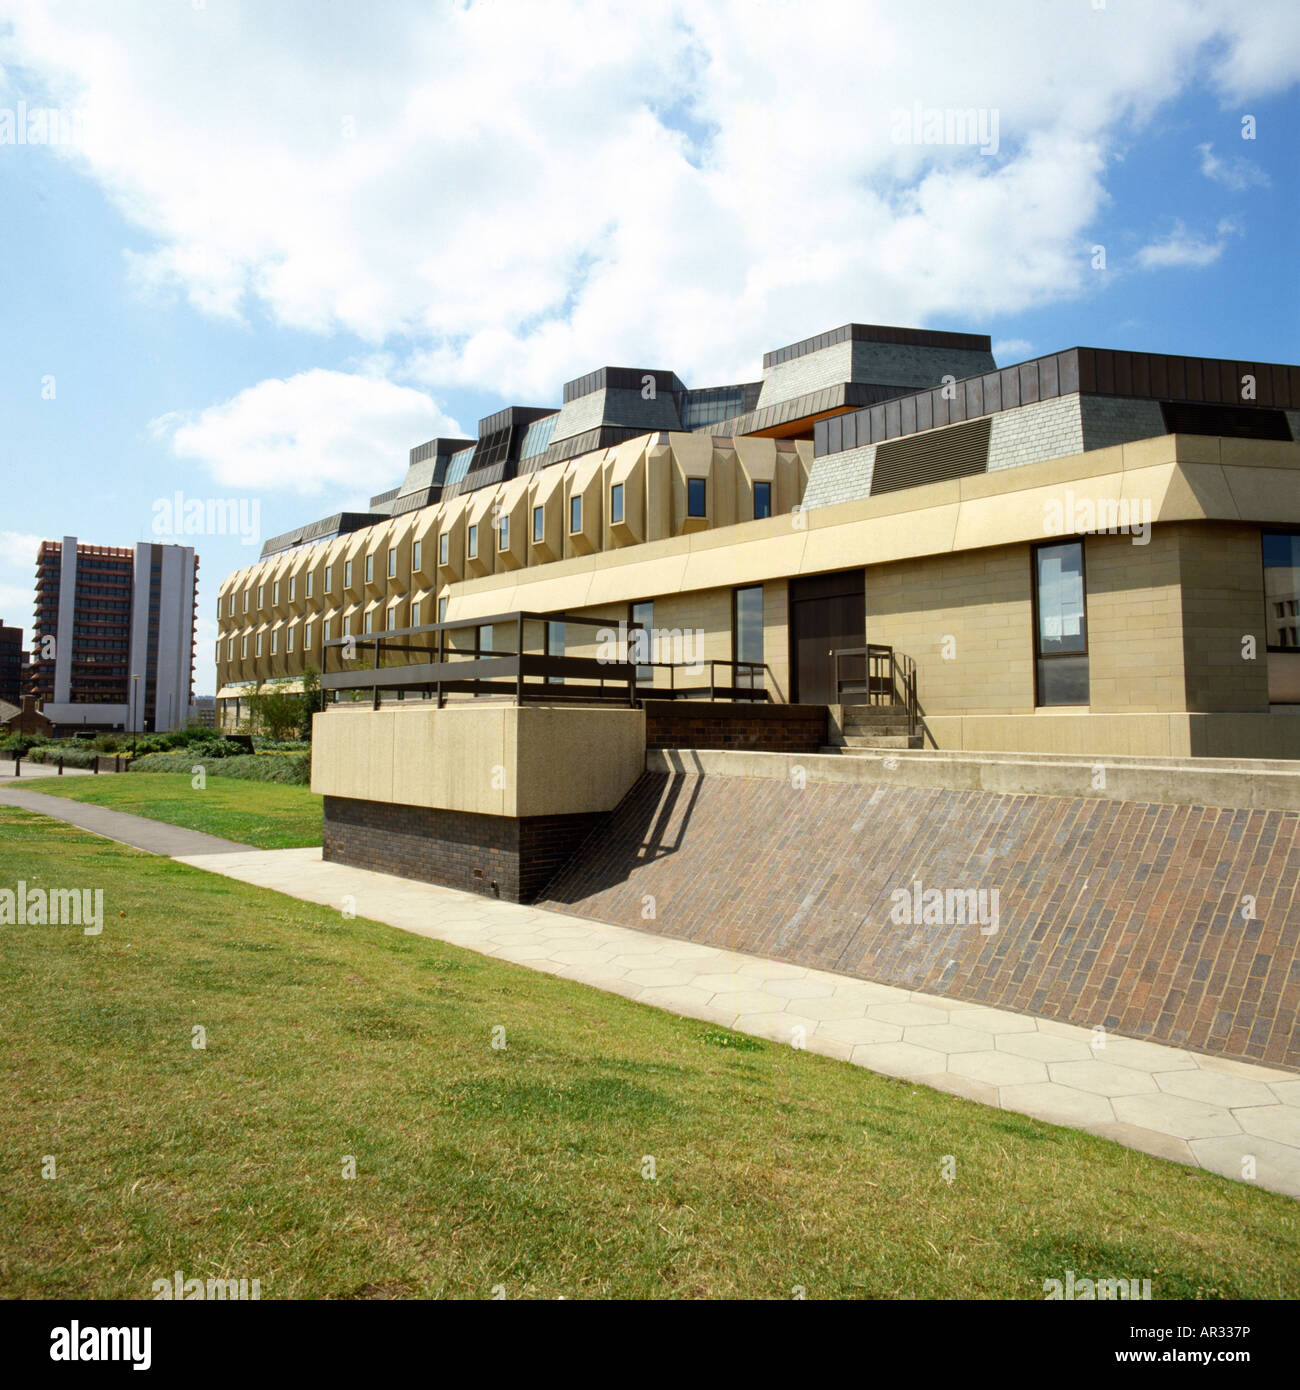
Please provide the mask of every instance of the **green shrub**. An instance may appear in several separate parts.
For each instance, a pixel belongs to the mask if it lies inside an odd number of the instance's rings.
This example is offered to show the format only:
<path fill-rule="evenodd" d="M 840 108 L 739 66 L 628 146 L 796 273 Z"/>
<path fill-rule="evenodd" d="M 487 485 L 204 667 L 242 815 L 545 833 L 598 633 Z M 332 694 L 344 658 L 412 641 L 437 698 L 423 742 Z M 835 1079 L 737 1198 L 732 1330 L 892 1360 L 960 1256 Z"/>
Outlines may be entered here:
<path fill-rule="evenodd" d="M 195 766 L 202 766 L 208 775 L 306 786 L 310 779 L 310 756 L 304 753 L 238 755 L 231 757 L 221 756 L 207 763 L 201 754 L 191 750 L 184 752 L 155 753 L 134 759 L 129 767 L 132 772 L 177 773 L 192 775 Z"/>
<path fill-rule="evenodd" d="M 28 761 L 52 765 L 56 764 L 61 757 L 65 766 L 86 769 L 93 767 L 99 755 L 91 747 L 84 745 L 79 747 L 68 744 L 47 744 L 32 748 L 27 755 Z"/>

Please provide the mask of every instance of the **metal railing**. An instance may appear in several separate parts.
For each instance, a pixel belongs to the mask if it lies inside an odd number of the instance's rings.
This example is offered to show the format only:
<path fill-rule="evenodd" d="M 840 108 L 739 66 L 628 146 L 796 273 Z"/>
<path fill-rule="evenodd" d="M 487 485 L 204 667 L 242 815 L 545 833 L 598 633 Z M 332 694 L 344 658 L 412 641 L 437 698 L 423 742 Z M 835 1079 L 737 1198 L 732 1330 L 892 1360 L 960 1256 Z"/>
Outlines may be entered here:
<path fill-rule="evenodd" d="M 838 704 L 853 703 L 845 696 L 863 695 L 867 705 L 902 706 L 906 713 L 909 737 L 917 732 L 920 720 L 915 660 L 887 645 L 869 644 L 862 647 L 831 649 L 832 682 Z M 846 675 L 844 662 L 851 662 L 853 669 Z"/>
<path fill-rule="evenodd" d="M 628 656 L 628 642 L 615 658 L 560 655 L 547 649 L 551 625 L 620 631 L 620 641 L 645 628 L 638 624 L 621 625 L 615 620 L 568 614 L 515 612 L 332 638 L 322 644 L 321 692 L 335 701 L 368 695 L 375 709 L 386 691 L 400 700 L 410 697 L 433 698 L 441 708 L 449 694 L 508 698 L 520 703 L 618 703 L 632 706 L 645 699 L 768 700 L 763 663 L 706 658 L 679 662 L 647 661 Z M 708 683 L 677 685 L 679 672 L 701 673 L 708 667 Z M 513 650 L 498 650 L 495 643 L 503 627 L 515 629 Z M 668 689 L 658 688 L 652 673 L 667 669 Z M 481 633 L 492 628 L 493 648 L 483 647 Z M 730 682 L 719 682 L 718 667 L 732 670 Z M 529 647 L 530 624 L 541 637 Z M 650 670 L 650 680 L 638 674 Z"/>

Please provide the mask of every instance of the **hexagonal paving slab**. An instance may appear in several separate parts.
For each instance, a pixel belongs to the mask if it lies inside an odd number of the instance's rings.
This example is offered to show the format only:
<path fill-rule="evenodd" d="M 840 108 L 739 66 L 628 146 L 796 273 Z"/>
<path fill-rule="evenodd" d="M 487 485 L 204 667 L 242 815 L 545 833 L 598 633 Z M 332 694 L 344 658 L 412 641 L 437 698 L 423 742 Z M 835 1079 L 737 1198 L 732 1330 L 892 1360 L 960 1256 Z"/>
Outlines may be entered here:
<path fill-rule="evenodd" d="M 905 1042 L 868 1044 L 854 1047 L 852 1054 L 853 1061 L 872 1070 L 898 1077 L 919 1077 L 946 1070 L 947 1059 L 943 1053 Z"/>
<path fill-rule="evenodd" d="M 1111 1102 L 1106 1098 L 1049 1081 L 1045 1082 L 1003 1086 L 999 1093 L 1003 1108 L 1017 1111 L 1052 1122 L 1085 1126 L 1110 1121 L 1116 1118 Z"/>
<path fill-rule="evenodd" d="M 934 1009 L 911 1003 L 901 1004 L 872 1004 L 868 1010 L 868 1016 L 886 1022 L 906 1026 L 936 1025 L 947 1025 L 948 1017 L 945 1011 Z"/>
<path fill-rule="evenodd" d="M 1110 1097 L 1152 1093 L 1159 1089 L 1150 1073 L 1095 1060 L 1079 1060 L 1049 1064 L 1051 1081 L 1093 1094 Z"/>
<path fill-rule="evenodd" d="M 1276 1100 L 1267 1085 L 1232 1075 L 1215 1073 L 1198 1068 L 1194 1070 L 1157 1073 L 1156 1078 L 1160 1089 L 1164 1092 L 1227 1109 L 1240 1107 L 1276 1105 Z"/>
<path fill-rule="evenodd" d="M 1241 1128 L 1228 1110 L 1159 1092 L 1152 1095 L 1133 1095 L 1117 1097 L 1113 1101 L 1116 1117 L 1122 1121 L 1171 1134 L 1189 1140 L 1223 1137 L 1241 1133 Z"/>
<path fill-rule="evenodd" d="M 974 1029 L 993 1034 L 1037 1032 L 1036 1019 L 1003 1011 L 985 1008 L 974 1008 L 963 1012 L 959 1020 L 955 1019 L 963 1028 Z"/>
<path fill-rule="evenodd" d="M 818 1024 L 817 1035 L 856 1045 L 902 1041 L 903 1027 L 865 1017 L 828 1021 Z"/>
<path fill-rule="evenodd" d="M 1273 1104 L 1256 1107 L 1247 1107 L 1233 1110 L 1231 1115 L 1248 1135 L 1257 1136 L 1295 1147 L 1300 1148 L 1300 1109 Z"/>
<path fill-rule="evenodd" d="M 903 1040 L 950 1054 L 986 1051 L 991 1051 L 994 1046 L 993 1035 L 987 1032 L 974 1030 L 961 1025 L 946 1024 L 910 1026 L 905 1029 Z"/>
<path fill-rule="evenodd" d="M 1004 1033 L 996 1036 L 997 1050 L 1043 1062 L 1091 1060 L 1092 1053 L 1087 1044 L 1078 1039 L 1034 1031 L 1036 1032 Z"/>
<path fill-rule="evenodd" d="M 770 991 L 791 999 L 799 999 L 830 996 L 834 991 L 834 982 L 816 978 L 798 977 L 773 979 L 766 987 Z"/>
<path fill-rule="evenodd" d="M 1047 1067 L 1042 1062 L 995 1050 L 987 1050 L 948 1056 L 948 1071 L 998 1087 L 1030 1084 L 1048 1081 Z"/>

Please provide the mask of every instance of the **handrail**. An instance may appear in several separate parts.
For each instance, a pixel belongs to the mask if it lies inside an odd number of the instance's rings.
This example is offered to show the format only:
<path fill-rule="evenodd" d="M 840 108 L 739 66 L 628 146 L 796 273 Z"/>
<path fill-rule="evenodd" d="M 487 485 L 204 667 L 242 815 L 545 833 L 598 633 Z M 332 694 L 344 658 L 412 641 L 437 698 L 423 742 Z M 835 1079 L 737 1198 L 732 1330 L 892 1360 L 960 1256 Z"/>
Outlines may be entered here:
<path fill-rule="evenodd" d="M 574 625 L 608 629 L 614 620 L 567 613 L 512 612 L 331 638 L 322 643 L 321 689 L 325 692 L 370 692 L 373 708 L 378 708 L 382 690 L 435 695 L 441 708 L 448 693 L 513 695 L 517 703 L 620 700 L 634 706 L 640 698 L 690 698 L 707 692 L 710 699 L 768 700 L 765 663 L 719 658 L 677 662 L 637 660 L 627 647 L 617 660 L 532 652 L 525 650 L 525 626 L 529 623 Z M 516 626 L 516 639 L 513 651 L 485 651 L 480 647 L 479 630 L 509 624 Z M 638 693 L 638 670 L 669 669 L 670 683 L 667 692 L 644 685 Z M 708 665 L 708 686 L 676 686 L 677 670 L 701 670 Z M 330 670 L 330 653 L 348 651 L 357 664 L 349 669 Z M 448 646 L 448 633 L 473 631 L 473 644 L 460 647 Z M 423 658 L 398 665 L 383 665 L 385 654 Z M 621 625 L 624 635 L 645 630 L 642 624 Z M 731 670 L 730 682 L 719 683 L 717 667 Z M 402 639 L 425 637 L 437 640 L 415 644 Z"/>
<path fill-rule="evenodd" d="M 831 648 L 832 681 L 837 703 L 844 703 L 843 696 L 847 694 L 866 694 L 868 704 L 902 705 L 906 713 L 909 738 L 916 734 L 920 721 L 915 659 L 885 644 L 869 644 L 859 647 Z M 841 661 L 845 658 L 866 658 L 865 684 L 854 684 L 852 676 L 846 679 L 841 672 Z"/>

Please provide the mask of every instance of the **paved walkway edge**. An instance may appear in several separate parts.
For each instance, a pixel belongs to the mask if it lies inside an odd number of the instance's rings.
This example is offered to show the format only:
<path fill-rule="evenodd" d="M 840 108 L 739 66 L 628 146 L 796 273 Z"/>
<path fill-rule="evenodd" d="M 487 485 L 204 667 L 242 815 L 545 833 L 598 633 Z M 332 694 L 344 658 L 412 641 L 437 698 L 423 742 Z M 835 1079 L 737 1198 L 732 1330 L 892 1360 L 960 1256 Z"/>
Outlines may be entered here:
<path fill-rule="evenodd" d="M 1157 1156 L 1300 1198 L 1300 1074 L 1111 1035 L 1097 1048 L 1097 1036 L 1078 1026 L 911 991 L 629 928 L 500 901 L 322 860 L 319 848 L 179 857 L 196 867 L 317 904 L 347 908 L 364 917 L 671 1011 L 812 1051 L 1052 1123 L 1078 1128 Z"/>

